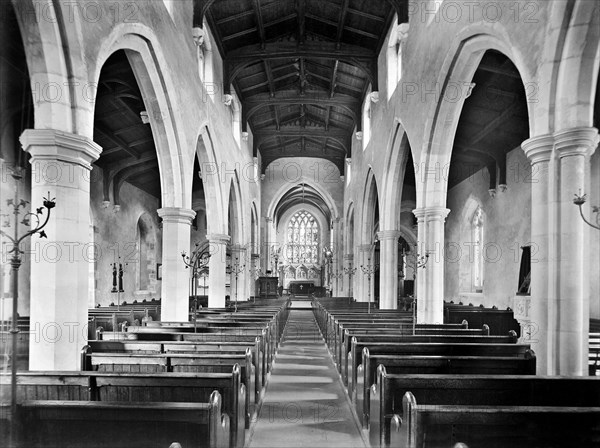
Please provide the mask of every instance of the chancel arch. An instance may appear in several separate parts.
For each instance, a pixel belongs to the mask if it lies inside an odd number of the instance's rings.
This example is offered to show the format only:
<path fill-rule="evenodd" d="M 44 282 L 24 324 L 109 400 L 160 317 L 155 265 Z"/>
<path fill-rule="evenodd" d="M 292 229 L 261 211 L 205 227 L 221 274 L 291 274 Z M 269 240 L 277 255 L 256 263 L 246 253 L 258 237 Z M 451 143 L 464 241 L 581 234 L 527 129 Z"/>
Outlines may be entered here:
<path fill-rule="evenodd" d="M 325 266 L 323 254 L 323 249 L 330 246 L 331 228 L 329 220 L 321 208 L 309 202 L 292 204 L 279 215 L 276 226 L 277 238 L 277 245 L 281 248 L 280 263 L 280 269 L 284 276 L 283 288 L 288 289 L 293 280 L 305 280 L 313 282 L 314 286 L 327 286 L 325 275 Z"/>

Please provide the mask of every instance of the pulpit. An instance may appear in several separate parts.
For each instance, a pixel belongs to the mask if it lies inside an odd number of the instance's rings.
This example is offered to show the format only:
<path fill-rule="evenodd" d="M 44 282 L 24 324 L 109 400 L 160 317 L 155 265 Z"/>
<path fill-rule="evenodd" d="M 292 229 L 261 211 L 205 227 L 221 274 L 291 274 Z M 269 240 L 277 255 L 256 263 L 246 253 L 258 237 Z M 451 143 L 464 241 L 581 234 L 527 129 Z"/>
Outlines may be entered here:
<path fill-rule="evenodd" d="M 256 280 L 258 284 L 259 297 L 264 298 L 278 298 L 278 277 L 260 277 Z"/>

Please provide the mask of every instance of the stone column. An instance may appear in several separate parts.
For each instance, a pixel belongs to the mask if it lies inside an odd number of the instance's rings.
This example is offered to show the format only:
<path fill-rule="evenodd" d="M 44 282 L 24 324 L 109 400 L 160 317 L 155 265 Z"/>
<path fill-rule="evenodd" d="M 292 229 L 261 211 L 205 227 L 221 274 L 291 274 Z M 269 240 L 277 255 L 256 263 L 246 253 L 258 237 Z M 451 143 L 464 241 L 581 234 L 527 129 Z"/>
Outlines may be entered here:
<path fill-rule="evenodd" d="M 208 304 L 209 308 L 225 308 L 226 284 L 226 257 L 227 245 L 230 239 L 229 235 L 223 234 L 208 234 L 207 239 L 209 242 L 209 249 L 211 256 L 209 260 L 209 291 Z"/>
<path fill-rule="evenodd" d="M 263 271 L 265 272 L 272 269 L 272 257 L 271 250 L 272 246 L 276 244 L 275 232 L 274 231 L 273 219 L 269 217 L 265 217 L 265 233 L 266 235 L 264 255 L 264 264 Z M 276 276 L 276 273 L 271 274 Z"/>
<path fill-rule="evenodd" d="M 98 159 L 102 149 L 89 138 L 74 134 L 48 129 L 25 130 L 20 139 L 23 149 L 31 155 L 32 173 L 31 210 L 42 206 L 43 196 L 49 199 L 56 198 L 56 205 L 44 230 L 48 238 L 39 238 L 36 234 L 31 242 L 32 258 L 30 279 L 22 279 L 30 282 L 31 331 L 29 353 L 29 370 L 77 370 L 81 369 L 79 357 L 80 350 L 87 342 L 87 324 L 89 269 L 87 254 L 90 243 L 89 237 L 90 215 L 90 181 L 91 163 Z"/>
<path fill-rule="evenodd" d="M 332 248 L 333 254 L 331 270 L 331 274 L 334 275 L 338 274 L 342 272 L 343 254 L 343 249 L 341 225 L 341 221 L 339 217 L 333 219 L 333 226 L 332 230 L 333 234 L 333 246 Z M 342 278 L 331 278 L 332 296 L 337 297 L 342 295 Z"/>
<path fill-rule="evenodd" d="M 535 249 L 535 255 L 531 265 L 531 296 L 526 298 L 523 306 L 522 337 L 525 343 L 529 343 L 536 354 L 537 362 L 537 373 L 541 375 L 549 375 L 553 373 L 553 367 L 554 348 L 551 337 L 554 333 L 554 320 L 550 318 L 555 308 L 555 293 L 550 287 L 551 270 L 549 259 L 550 227 L 549 223 L 552 215 L 550 200 L 550 173 L 549 169 L 552 152 L 554 145 L 554 137 L 550 135 L 543 135 L 526 140 L 521 146 L 532 166 L 533 177 L 531 201 L 532 205 L 531 216 L 531 242 Z"/>
<path fill-rule="evenodd" d="M 343 291 L 344 289 L 346 297 L 352 297 L 354 288 L 353 289 L 353 284 L 355 279 L 356 273 L 352 274 L 352 277 L 344 272 L 344 276 L 342 280 L 344 282 L 344 286 Z M 354 259 L 353 254 L 346 254 L 344 257 L 344 261 L 343 268 L 354 268 L 353 258 Z"/>
<path fill-rule="evenodd" d="M 395 230 L 385 230 L 377 233 L 380 243 L 380 270 L 381 274 L 380 285 L 380 309 L 397 309 L 398 287 L 398 240 L 401 232 Z"/>
<path fill-rule="evenodd" d="M 181 256 L 183 252 L 190 254 L 191 224 L 196 212 L 190 209 L 175 207 L 164 207 L 156 211 L 162 219 L 162 275 L 161 298 L 161 320 L 168 321 L 189 321 L 190 270 L 186 268 Z"/>
<path fill-rule="evenodd" d="M 585 191 L 587 173 L 586 166 L 598 143 L 598 130 L 594 128 L 573 128 L 555 134 L 555 148 L 560 161 L 559 225 L 560 233 L 558 268 L 559 285 L 557 299 L 557 327 L 555 333 L 557 344 L 557 375 L 588 375 L 589 306 L 589 289 L 586 285 L 586 254 L 585 245 L 589 243 L 589 227 L 583 222 L 573 201 L 574 194 Z"/>
<path fill-rule="evenodd" d="M 260 253 L 251 253 L 251 264 L 250 269 L 251 269 L 250 273 L 248 277 L 249 281 L 249 292 L 250 292 L 249 296 L 256 297 L 258 296 L 258 291 L 256 286 L 257 274 L 257 270 L 260 269 Z"/>
<path fill-rule="evenodd" d="M 426 267 L 418 269 L 417 275 L 418 281 L 417 294 L 417 323 L 443 323 L 444 277 L 444 262 L 443 251 L 445 238 L 444 227 L 445 219 L 450 210 L 443 207 L 434 206 L 417 209 L 413 211 L 418 220 L 419 236 L 419 255 L 429 254 Z"/>
<path fill-rule="evenodd" d="M 246 274 L 250 267 L 246 258 L 246 247 L 239 245 L 234 245 L 231 249 L 231 266 L 232 266 L 230 286 L 230 300 L 235 302 L 236 288 L 237 284 L 237 299 L 238 303 L 247 301 L 248 298 L 246 290 Z M 232 268 L 236 268 L 235 264 L 236 262 L 239 268 L 244 268 L 241 272 L 237 274 L 237 281 L 236 279 L 236 275 Z"/>
<path fill-rule="evenodd" d="M 369 287 L 369 282 L 368 277 L 362 270 L 361 266 L 367 267 L 370 263 L 372 268 L 374 261 L 373 244 L 364 244 L 357 247 L 359 258 L 356 264 L 357 269 L 355 273 L 357 289 L 355 292 L 355 299 L 359 302 L 369 302 L 369 296 L 372 304 L 374 301 L 374 274 L 371 275 L 370 288 Z"/>

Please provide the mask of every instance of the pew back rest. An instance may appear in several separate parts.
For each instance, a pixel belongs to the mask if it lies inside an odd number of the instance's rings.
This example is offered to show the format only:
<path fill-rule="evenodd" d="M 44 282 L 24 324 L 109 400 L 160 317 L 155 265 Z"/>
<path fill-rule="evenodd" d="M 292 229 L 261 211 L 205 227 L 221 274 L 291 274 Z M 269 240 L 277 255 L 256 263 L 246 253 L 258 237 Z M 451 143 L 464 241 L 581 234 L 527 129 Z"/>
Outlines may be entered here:
<path fill-rule="evenodd" d="M 23 420 L 21 437 L 27 447 L 44 447 L 49 446 L 74 447 L 87 446 L 91 443 L 95 447 L 106 447 L 125 446 L 129 447 L 168 446 L 175 441 L 187 446 L 204 446 L 212 448 L 228 448 L 230 433 L 228 417 L 221 413 L 221 398 L 216 391 L 207 403 L 104 403 L 85 401 L 25 401 L 21 407 Z M 30 431 L 33 426 L 36 430 Z"/>
<path fill-rule="evenodd" d="M 519 376 L 499 375 L 400 375 L 387 373 L 385 369 L 379 368 L 377 381 L 378 395 L 382 398 L 384 415 L 402 412 L 402 400 L 406 392 L 411 392 L 420 404 L 492 405 L 497 406 L 563 406 L 586 407 L 600 406 L 600 378 L 546 377 L 531 375 Z"/>
<path fill-rule="evenodd" d="M 401 426 L 397 438 L 392 439 L 391 445 L 415 447 L 451 446 L 456 442 L 465 443 L 469 446 L 482 446 L 493 448 L 507 447 L 516 448 L 556 448 L 570 446 L 588 448 L 597 447 L 597 435 L 600 430 L 600 407 L 487 406 L 431 405 L 420 405 L 409 391 L 404 397 L 403 412 L 407 417 Z"/>
<path fill-rule="evenodd" d="M 194 375 L 190 374 L 148 375 L 144 374 L 134 375 L 96 374 L 92 377 L 95 382 L 96 400 L 101 401 L 114 402 L 118 401 L 133 402 L 139 401 L 148 402 L 207 402 L 215 389 L 222 396 L 224 412 L 230 412 L 234 388 L 231 367 L 228 373 L 209 373 Z"/>
<path fill-rule="evenodd" d="M 91 400 L 91 386 L 89 373 L 83 372 L 51 372 L 51 374 L 46 374 L 39 372 L 19 372 L 17 376 L 17 398 L 18 402 L 29 400 Z M 0 376 L 0 403 L 10 403 L 11 399 L 11 375 L 2 373 Z"/>

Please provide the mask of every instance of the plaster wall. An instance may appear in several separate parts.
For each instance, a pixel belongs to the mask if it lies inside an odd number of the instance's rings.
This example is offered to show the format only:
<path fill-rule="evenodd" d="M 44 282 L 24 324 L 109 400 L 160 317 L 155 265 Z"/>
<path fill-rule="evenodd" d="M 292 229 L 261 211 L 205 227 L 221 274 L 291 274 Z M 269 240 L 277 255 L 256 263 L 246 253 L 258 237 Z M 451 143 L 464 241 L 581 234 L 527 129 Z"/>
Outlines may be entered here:
<path fill-rule="evenodd" d="M 530 243 L 531 229 L 531 183 L 536 181 L 529 162 L 520 147 L 512 150 L 507 156 L 507 190 L 503 192 L 498 191 L 493 199 L 488 192 L 489 184 L 489 174 L 487 169 L 480 170 L 448 191 L 447 207 L 451 210 L 446 220 L 444 257 L 445 261 L 445 300 L 467 303 L 480 304 L 490 307 L 494 305 L 501 309 L 513 306 L 513 299 L 518 289 L 518 285 L 521 254 L 521 247 Z M 484 213 L 483 234 L 483 292 L 479 293 L 473 288 L 471 275 L 474 261 L 472 246 L 471 220 L 478 205 Z M 532 247 L 532 263 L 535 262 L 536 247 Z"/>
<path fill-rule="evenodd" d="M 113 279 L 111 264 L 118 260 L 119 255 L 124 266 L 123 284 L 125 292 L 120 294 L 120 300 L 130 303 L 134 300 L 140 302 L 144 299 L 160 298 L 161 282 L 158 278 L 157 265 L 162 263 L 162 231 L 156 211 L 159 206 L 159 200 L 127 182 L 124 183 L 120 191 L 121 205 L 120 211 L 115 212 L 112 206 L 105 208 L 101 205 L 103 198 L 101 168 L 94 166 L 91 178 L 101 180 L 91 182 L 91 203 L 93 222 L 93 233 L 95 257 L 88 257 L 83 262 L 94 262 L 94 283 L 95 303 L 104 306 L 117 302 L 118 294 L 111 292 Z M 151 238 L 153 246 L 148 249 L 148 288 L 140 290 L 140 247 L 138 235 L 138 222 L 143 213 L 150 217 Z"/>

